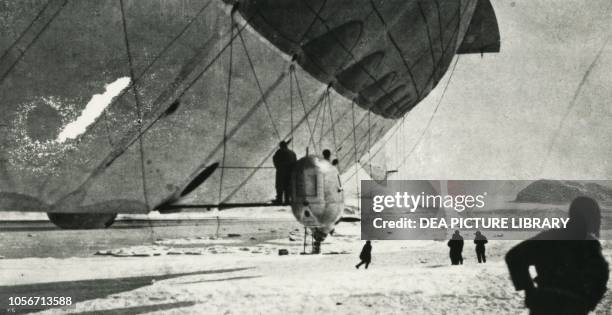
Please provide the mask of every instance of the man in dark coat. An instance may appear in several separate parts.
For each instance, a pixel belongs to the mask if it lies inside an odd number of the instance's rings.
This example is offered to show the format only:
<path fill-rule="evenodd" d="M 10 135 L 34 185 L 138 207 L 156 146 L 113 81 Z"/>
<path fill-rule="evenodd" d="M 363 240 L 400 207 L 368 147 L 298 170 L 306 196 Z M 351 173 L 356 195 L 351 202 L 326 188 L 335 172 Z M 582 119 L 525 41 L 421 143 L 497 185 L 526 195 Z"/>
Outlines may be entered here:
<path fill-rule="evenodd" d="M 475 234 L 474 244 L 475 242 L 476 246 L 476 249 L 475 247 L 478 263 L 486 263 L 485 248 L 485 244 L 489 242 L 488 241 L 486 237 L 479 231 L 478 230 Z"/>
<path fill-rule="evenodd" d="M 293 166 L 297 159 L 295 153 L 288 148 L 287 142 L 281 141 L 279 144 L 279 148 L 273 156 L 273 162 L 276 169 L 276 179 L 275 186 L 277 194 L 276 196 L 275 203 L 290 203 L 291 171 Z"/>
<path fill-rule="evenodd" d="M 506 260 L 512 281 L 516 290 L 525 290 L 525 304 L 530 310 L 530 314 L 586 314 L 595 309 L 607 290 L 606 286 L 609 276 L 608 264 L 602 255 L 601 245 L 598 240 L 601 221 L 601 216 L 598 204 L 593 199 L 586 197 L 578 197 L 571 203 L 569 213 L 569 221 L 566 229 L 554 229 L 543 232 L 534 237 L 519 244 L 510 250 L 506 256 Z M 532 279 L 529 272 L 529 266 L 535 266 L 537 277 Z"/>
<path fill-rule="evenodd" d="M 450 248 L 450 255 L 451 263 L 452 265 L 456 265 L 463 264 L 463 261 L 462 252 L 464 244 L 464 240 L 462 236 L 460 234 L 458 230 L 454 232 L 454 233 L 450 240 L 449 240 L 447 244 Z"/>
<path fill-rule="evenodd" d="M 360 263 L 355 266 L 358 270 L 361 265 L 365 264 L 365 268 L 366 270 L 371 262 L 371 254 L 372 248 L 371 243 L 370 241 L 366 241 L 366 243 L 363 247 L 359 257 L 361 261 L 360 262 Z"/>

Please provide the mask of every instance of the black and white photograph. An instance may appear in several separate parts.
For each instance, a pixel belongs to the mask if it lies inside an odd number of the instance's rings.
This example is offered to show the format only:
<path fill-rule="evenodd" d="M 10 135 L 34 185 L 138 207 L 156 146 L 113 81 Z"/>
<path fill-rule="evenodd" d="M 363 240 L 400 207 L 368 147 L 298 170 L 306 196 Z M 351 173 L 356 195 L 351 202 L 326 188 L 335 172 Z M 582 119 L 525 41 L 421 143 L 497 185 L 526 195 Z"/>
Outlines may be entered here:
<path fill-rule="evenodd" d="M 612 314 L 610 267 L 612 260 L 612 0 L 0 0 L 0 314 Z"/>

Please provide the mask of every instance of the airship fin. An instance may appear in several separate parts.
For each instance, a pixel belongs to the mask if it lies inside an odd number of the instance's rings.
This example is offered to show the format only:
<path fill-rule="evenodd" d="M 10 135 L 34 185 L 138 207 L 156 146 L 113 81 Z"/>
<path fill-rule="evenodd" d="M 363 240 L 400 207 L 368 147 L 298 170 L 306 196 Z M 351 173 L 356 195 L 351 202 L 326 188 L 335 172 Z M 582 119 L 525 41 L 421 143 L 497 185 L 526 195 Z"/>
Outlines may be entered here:
<path fill-rule="evenodd" d="M 211 176 L 218 167 L 220 163 L 216 163 L 209 165 L 201 165 L 196 172 L 191 175 L 186 182 L 181 188 L 177 190 L 158 205 L 154 208 L 162 213 L 167 213 L 178 212 L 175 207 L 171 207 L 174 205 L 179 203 L 182 199 L 200 186 L 207 179 Z"/>
<path fill-rule="evenodd" d="M 500 51 L 500 34 L 496 16 L 492 6 L 489 0 L 479 0 L 476 6 L 471 22 L 460 46 L 457 51 L 457 54 L 490 53 L 495 53 Z"/>

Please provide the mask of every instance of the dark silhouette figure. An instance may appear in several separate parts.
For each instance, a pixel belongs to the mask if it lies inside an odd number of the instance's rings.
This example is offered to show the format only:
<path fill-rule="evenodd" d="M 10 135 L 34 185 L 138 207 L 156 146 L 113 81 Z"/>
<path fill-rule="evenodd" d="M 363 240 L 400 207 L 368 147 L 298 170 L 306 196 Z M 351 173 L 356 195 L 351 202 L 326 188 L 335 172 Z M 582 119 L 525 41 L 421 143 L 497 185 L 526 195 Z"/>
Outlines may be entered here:
<path fill-rule="evenodd" d="M 452 265 L 456 265 L 463 264 L 463 261 L 462 252 L 464 244 L 464 240 L 462 236 L 460 235 L 458 230 L 454 232 L 454 233 L 450 240 L 449 240 L 447 245 L 450 247 L 450 255 L 451 263 Z"/>
<path fill-rule="evenodd" d="M 277 194 L 276 196 L 275 203 L 287 203 L 291 202 L 290 191 L 291 170 L 296 160 L 296 156 L 294 152 L 288 148 L 287 142 L 281 141 L 279 144 L 279 148 L 273 156 L 273 162 L 276 169 L 276 179 L 275 186 Z"/>
<path fill-rule="evenodd" d="M 479 231 L 475 232 L 475 237 L 474 242 L 476 245 L 475 249 L 477 257 L 478 263 L 486 263 L 485 248 L 485 244 L 489 242 L 488 241 L 486 237 Z"/>
<path fill-rule="evenodd" d="M 336 167 L 338 167 L 339 161 L 338 159 L 334 159 L 332 162 L 332 165 Z"/>
<path fill-rule="evenodd" d="M 371 243 L 370 241 L 366 241 L 366 243 L 363 247 L 359 257 L 360 261 L 361 259 L 360 263 L 355 266 L 358 270 L 361 265 L 365 264 L 365 268 L 366 270 L 371 262 L 371 254 L 372 248 Z"/>
<path fill-rule="evenodd" d="M 578 197 L 571 203 L 569 211 L 569 221 L 566 229 L 556 229 L 545 231 L 530 239 L 522 242 L 510 250 L 506 256 L 506 260 L 512 281 L 516 290 L 525 290 L 525 306 L 530 309 L 530 314 L 587 314 L 594 309 L 601 300 L 605 292 L 609 274 L 608 264 L 602 255 L 601 245 L 598 240 L 601 221 L 600 209 L 596 201 L 587 197 Z M 529 272 L 529 266 L 535 266 L 537 277 L 532 279 Z"/>
<path fill-rule="evenodd" d="M 323 158 L 326 160 L 331 162 L 330 157 L 331 159 L 331 151 L 327 149 L 324 149 L 322 153 L 323 154 Z"/>

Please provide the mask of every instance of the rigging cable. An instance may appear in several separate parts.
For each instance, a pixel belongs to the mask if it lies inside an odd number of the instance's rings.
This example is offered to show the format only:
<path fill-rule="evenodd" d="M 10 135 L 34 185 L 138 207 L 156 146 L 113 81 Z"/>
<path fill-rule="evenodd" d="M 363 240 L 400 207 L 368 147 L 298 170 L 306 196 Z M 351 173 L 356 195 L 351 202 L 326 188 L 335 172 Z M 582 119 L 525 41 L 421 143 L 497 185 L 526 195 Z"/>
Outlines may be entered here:
<path fill-rule="evenodd" d="M 292 127 L 286 138 L 289 136 L 293 137 L 294 132 L 305 120 L 309 124 L 309 120 L 308 118 L 313 111 L 320 108 L 325 99 L 325 95 L 326 91 L 323 92 L 316 103 L 312 106 L 310 110 L 306 111 L 306 106 L 302 96 L 302 91 L 294 68 L 292 64 L 289 68 L 290 82 L 290 88 L 291 108 L 293 108 L 292 103 L 293 95 L 292 80 L 295 79 L 299 98 L 305 113 L 305 114 L 295 127 L 292 117 Z M 272 149 L 268 154 L 256 167 L 248 167 L 253 170 L 233 191 L 226 196 L 224 200 L 220 201 L 219 204 L 224 203 L 232 197 L 254 176 L 257 171 L 265 167 L 261 166 L 272 156 L 276 149 Z M 309 127 L 310 139 L 315 147 L 314 136 Z M 293 110 L 291 114 L 293 117 Z"/>
<path fill-rule="evenodd" d="M 313 18 L 309 25 L 302 35 L 299 41 L 299 43 L 303 43 L 305 41 L 304 40 L 316 22 L 318 20 L 316 16 L 320 16 L 327 3 L 327 0 L 324 0 L 316 14 L 315 18 Z"/>
<path fill-rule="evenodd" d="M 369 109 L 367 113 L 368 127 L 368 161 L 372 160 L 371 153 L 371 112 Z M 373 163 L 369 162 L 370 175 L 373 179 L 372 172 L 372 164 Z"/>
<path fill-rule="evenodd" d="M 199 15 L 208 7 L 212 0 L 209 0 L 200 10 L 194 18 L 188 22 L 186 26 L 175 36 L 168 43 L 155 57 L 135 80 L 131 81 L 129 85 L 138 83 L 148 70 L 152 68 L 154 64 L 158 61 L 191 26 Z M 113 153 L 112 153 L 104 159 L 112 158 L 112 160 L 108 162 L 103 162 L 96 167 L 99 168 L 103 166 L 101 165 L 112 163 L 116 158 L 124 153 L 137 139 L 134 139 L 125 145 L 127 146 L 123 150 L 119 152 L 117 156 L 112 157 Z M 228 45 L 227 43 L 206 67 L 203 72 L 207 71 L 221 55 Z M 130 86 L 125 89 L 112 100 L 108 107 L 110 107 L 122 97 L 126 93 L 130 90 Z M 162 114 L 156 119 L 146 128 L 141 133 L 137 135 L 137 138 L 141 136 L 157 121 L 164 115 Z M 57 162 L 55 166 L 61 165 L 61 163 L 65 163 L 66 159 L 62 158 L 56 160 Z M 100 120 L 95 120 L 89 128 L 93 128 Z M 128 141 L 125 136 L 119 143 Z M 86 179 L 82 186 L 90 179 Z M 197 79 L 204 73 L 200 73 Z M 70 151 L 64 151 L 64 155 Z M 243 29 L 246 25 L 246 24 L 240 28 Z M 210 42 L 215 37 L 209 39 Z"/>
<path fill-rule="evenodd" d="M 338 146 L 336 138 L 335 123 L 333 117 L 333 113 L 331 105 L 331 95 L 328 95 L 328 106 L 330 119 L 331 125 L 332 135 L 334 147 L 336 154 L 337 157 L 338 155 Z"/>
<path fill-rule="evenodd" d="M 196 20 L 208 7 L 211 4 L 212 0 L 209 0 L 198 10 L 194 17 L 190 19 L 182 29 L 173 37 L 141 72 L 141 73 L 132 78 L 127 88 L 121 91 L 117 96 L 113 98 L 111 102 L 107 108 L 111 108 L 121 97 L 131 89 L 132 86 L 140 83 L 141 79 L 153 66 L 174 44 L 191 26 Z M 113 147 L 113 142 L 110 133 L 110 128 L 108 122 L 106 109 L 102 114 L 105 124 L 105 128 L 107 132 L 107 136 L 110 146 Z M 97 124 L 96 120 L 93 124 Z"/>
<path fill-rule="evenodd" d="M 0 62 L 8 55 L 9 51 L 13 49 L 17 44 L 27 33 L 37 20 L 41 17 L 43 13 L 47 8 L 53 0 L 48 0 L 47 2 L 28 25 L 21 33 L 13 42 L 4 52 L 0 57 Z"/>
<path fill-rule="evenodd" d="M 400 129 L 396 127 L 392 133 L 384 142 L 372 156 L 372 158 L 376 156 L 386 145 L 393 135 Z M 376 8 L 372 2 L 371 3 L 374 9 L 384 25 L 386 25 L 385 21 L 384 21 Z M 452 38 L 455 38 L 459 30 L 459 26 L 458 24 L 453 33 Z M 435 75 L 435 68 L 430 77 L 427 82 L 430 82 L 433 78 L 434 73 Z M 462 15 L 460 11 L 460 7 L 458 7 L 459 10 L 457 14 L 460 18 Z M 451 40 L 446 48 L 449 49 L 453 41 Z M 347 178 L 347 182 L 353 176 L 356 174 L 354 173 Z M 404 122 L 405 116 L 402 116 L 402 123 Z M 442 59 L 439 59 L 438 66 L 442 61 Z M 445 48 L 443 55 L 448 51 Z M 390 39 L 393 39 L 389 32 Z M 371 158 L 367 161 L 370 162 Z M 454 64 L 456 65 L 457 60 Z"/>
<path fill-rule="evenodd" d="M 358 206 L 358 210 L 361 211 L 360 206 L 360 199 L 359 176 L 359 163 L 357 149 L 357 144 L 355 120 L 355 113 L 354 111 L 355 103 L 354 99 L 351 103 L 352 124 L 353 142 L 353 147 L 355 163 L 355 174 L 358 176 L 355 176 L 356 182 L 356 194 Z"/>
<path fill-rule="evenodd" d="M 32 46 L 49 27 L 50 25 L 65 7 L 68 1 L 69 0 L 64 0 L 58 9 L 53 14 L 50 18 L 42 27 L 42 28 L 26 46 L 25 48 L 19 49 L 19 53 L 17 57 L 13 63 L 11 63 L 7 70 L 1 75 L 0 80 L 0 85 L 2 84 L 17 64 L 23 57 L 26 53 Z M 25 30 L 24 32 L 10 48 L 3 54 L 3 58 L 7 55 L 9 51 L 17 42 L 25 34 Z M 42 10 L 34 20 L 32 24 L 37 20 L 42 12 Z M 26 30 L 30 28 L 33 25 L 30 25 Z M 46 9 L 46 5 L 44 9 Z"/>
<path fill-rule="evenodd" d="M 319 106 L 318 109 L 317 114 L 315 117 L 315 122 L 313 128 L 313 136 L 316 136 L 316 133 L 319 120 L 321 116 L 321 113 L 324 107 L 325 107 L 327 96 L 328 96 L 326 92 L 328 90 L 324 90 L 323 95 L 322 93 L 323 97 L 324 97 L 322 102 L 323 106 Z M 320 146 L 320 141 L 319 143 L 319 148 Z"/>
<path fill-rule="evenodd" d="M 386 146 L 388 141 L 396 134 L 399 129 L 398 125 L 392 133 L 384 142 L 380 147 L 374 154 L 373 156 L 375 156 Z M 384 25 L 386 25 L 380 14 L 376 8 L 373 2 L 371 3 L 374 9 Z M 459 17 L 458 21 L 460 21 L 462 16 L 468 12 L 466 11 L 461 15 L 461 9 L 459 6 L 458 9 L 457 16 Z M 459 23 L 453 32 L 452 38 L 455 38 L 459 30 Z M 458 61 L 459 56 L 457 56 L 457 60 L 455 60 L 455 64 L 453 67 L 453 72 L 456 65 Z M 435 74 L 435 70 L 434 70 L 431 77 L 428 79 L 428 83 L 433 78 L 433 74 Z M 400 126 L 403 126 L 404 121 L 406 116 L 402 117 L 402 121 Z M 451 47 L 452 39 L 448 44 L 447 49 Z M 407 159 L 405 157 L 400 165 L 403 165 Z M 347 178 L 348 181 L 352 176 L 355 176 L 355 173 Z M 393 41 L 390 32 L 388 34 Z M 446 48 L 442 54 L 444 55 L 446 52 Z M 440 58 L 440 63 L 442 60 Z M 445 90 L 446 92 L 446 87 Z M 431 124 L 431 119 L 430 122 Z"/>
<path fill-rule="evenodd" d="M 326 112 L 327 114 L 326 108 L 329 101 L 329 86 L 326 91 L 324 104 L 319 108 L 322 112 L 321 123 L 321 128 L 319 142 L 319 147 L 323 149 L 323 140 L 325 128 Z"/>
<path fill-rule="evenodd" d="M 293 73 L 300 102 L 305 115 L 306 123 L 309 133 L 310 137 L 310 141 L 312 144 L 315 150 L 318 151 L 314 138 L 313 131 L 310 124 L 310 120 L 308 116 L 309 111 L 306 109 L 306 105 L 304 101 L 301 86 L 300 86 L 297 74 L 295 72 Z M 323 100 L 322 97 L 316 105 L 315 103 L 315 106 L 319 106 Z M 311 108 L 311 112 L 313 109 L 315 108 Z"/>
<path fill-rule="evenodd" d="M 386 35 L 394 47 L 398 54 L 411 80 L 411 82 L 417 95 L 417 99 L 421 97 L 421 93 L 418 89 L 411 67 L 408 64 L 407 60 L 395 39 L 391 34 L 389 30 L 386 22 L 376 6 L 372 0 L 370 2 L 371 6 L 381 23 L 384 27 Z"/>
<path fill-rule="evenodd" d="M 221 165 L 219 185 L 218 197 L 218 201 L 220 204 L 222 197 L 223 184 L 224 176 L 224 168 L 226 160 L 227 138 L 227 131 L 229 115 L 229 111 L 231 94 L 231 89 L 233 66 L 233 40 L 229 47 L 229 62 L 227 79 L 226 92 L 225 113 L 224 120 L 224 124 L 222 146 L 222 161 Z M 232 16 L 230 16 L 230 36 L 232 36 L 234 32 L 234 22 Z"/>
<path fill-rule="evenodd" d="M 227 81 L 226 94 L 225 111 L 223 135 L 222 158 L 221 166 L 225 166 L 227 145 L 227 132 L 229 116 L 230 101 L 232 88 L 231 83 L 232 83 L 233 65 L 233 46 L 234 22 L 233 15 L 237 9 L 237 3 L 232 9 L 230 15 L 230 38 L 232 38 L 229 47 L 229 61 Z M 222 198 L 224 176 L 225 174 L 225 168 L 221 168 L 219 182 L 218 203 L 221 204 Z M 220 218 L 217 212 L 216 219 L 216 232 L 215 234 L 217 238 L 219 237 L 220 225 Z M 239 35 L 242 38 L 241 32 Z"/>
<path fill-rule="evenodd" d="M 321 23 L 327 30 L 328 34 L 332 35 L 337 44 L 348 54 L 356 66 L 357 66 L 369 77 L 375 82 L 377 81 L 376 77 L 367 69 L 363 66 L 355 56 L 352 51 L 356 47 L 354 46 L 350 48 L 345 45 L 343 40 L 340 39 L 329 25 L 325 19 L 321 15 L 321 11 L 315 11 L 308 3 L 304 2 L 306 7 Z M 418 90 L 410 68 L 407 68 L 406 71 L 411 78 L 414 88 L 418 95 L 420 95 Z M 377 85 L 377 88 L 382 91 L 385 95 L 389 93 L 385 88 L 380 85 Z M 371 11 L 368 15 L 368 18 L 371 14 Z M 304 55 L 309 58 L 308 54 Z M 404 61 L 405 65 L 407 63 Z M 384 26 L 386 27 L 386 23 Z M 361 35 L 358 36 L 361 37 Z"/>
<path fill-rule="evenodd" d="M 442 102 L 444 98 L 446 92 L 450 84 L 458 62 L 460 58 L 459 54 L 454 63 L 445 86 L 442 92 L 441 96 L 432 113 L 425 127 L 422 131 L 419 137 L 410 150 L 407 155 L 405 155 L 401 162 L 397 165 L 395 169 L 398 169 L 406 163 L 408 159 L 423 139 L 425 134 L 428 130 Z"/>
<path fill-rule="evenodd" d="M 165 112 L 162 112 L 145 127 L 140 133 L 136 134 L 133 139 L 123 139 L 123 142 L 128 142 L 117 152 L 113 152 L 103 161 L 102 165 L 108 165 L 121 155 L 130 147 L 161 119 L 165 116 Z M 212 59 L 187 85 L 178 95 L 175 99 L 179 99 L 183 97 L 191 88 L 217 61 L 222 55 L 232 42 L 238 35 L 233 35 L 230 39 L 230 41 L 223 46 L 220 50 Z M 246 22 L 238 31 L 239 34 L 247 25 Z"/>
<path fill-rule="evenodd" d="M 293 151 L 295 151 L 293 138 L 294 138 L 293 130 L 294 126 L 294 119 L 293 114 L 294 116 L 293 101 L 293 81 L 292 74 L 291 74 L 294 70 L 294 64 L 292 63 L 289 68 L 289 74 L 290 72 L 289 79 L 289 83 L 290 89 L 289 87 L 290 95 L 290 139 L 292 140 L 291 145 L 292 152 Z"/>
<path fill-rule="evenodd" d="M 119 0 L 121 14 L 123 35 L 129 67 L 130 78 L 133 83 L 135 75 L 134 70 L 134 61 L 132 56 L 127 27 L 124 4 L 124 0 Z M 145 164 L 143 138 L 139 138 L 140 166 L 143 198 L 147 209 L 150 209 L 150 204 L 147 189 L 147 182 Z M 134 96 L 137 114 L 137 128 L 140 133 L 142 130 L 142 122 L 143 118 L 142 107 L 138 89 L 136 85 L 132 83 L 131 89 Z M 154 231 L 150 220 L 147 220 L 152 238 Z M 110 134 L 107 134 L 109 138 L 110 141 Z"/>
<path fill-rule="evenodd" d="M 240 39 L 248 61 L 250 67 L 258 88 L 260 94 L 263 100 L 264 105 L 274 131 L 274 132 L 278 139 L 280 142 L 282 139 L 275 123 L 268 104 L 266 100 L 266 97 L 264 93 L 259 80 L 253 63 L 249 53 L 243 36 L 240 31 L 238 35 Z"/>
<path fill-rule="evenodd" d="M 384 140 L 382 144 L 378 146 L 378 149 L 377 149 L 372 156 L 375 157 L 380 152 L 399 130 L 399 124 L 394 124 L 389 130 L 389 135 Z M 344 182 L 345 183 L 346 183 L 353 178 L 353 177 L 358 173 L 354 172 L 349 176 L 348 176 Z M 367 160 L 366 163 L 371 161 Z M 395 128 L 392 130 L 391 132 L 391 128 Z"/>
<path fill-rule="evenodd" d="M 261 166 L 272 156 L 276 149 L 272 149 L 262 160 L 246 178 L 238 185 L 236 187 L 233 191 L 226 196 L 223 202 L 227 201 L 243 187 L 255 174 L 258 170 L 262 168 Z M 296 129 L 302 125 L 306 120 L 307 122 L 308 117 L 323 101 L 324 94 L 322 94 L 317 101 L 313 104 L 311 108 L 300 120 L 293 129 Z M 312 133 L 311 136 L 312 138 Z"/>
<path fill-rule="evenodd" d="M 367 118 L 367 114 L 364 113 L 363 115 L 357 123 L 357 119 L 355 125 L 356 130 L 357 129 L 359 128 L 363 125 L 362 124 L 366 123 Z M 339 147 L 343 147 L 346 141 L 350 141 L 352 137 L 352 133 L 350 131 L 339 143 Z M 350 111 L 352 114 L 353 109 L 352 106 L 349 106 L 347 111 L 347 115 Z M 347 151 L 343 158 L 349 156 L 350 156 L 351 152 Z"/>

